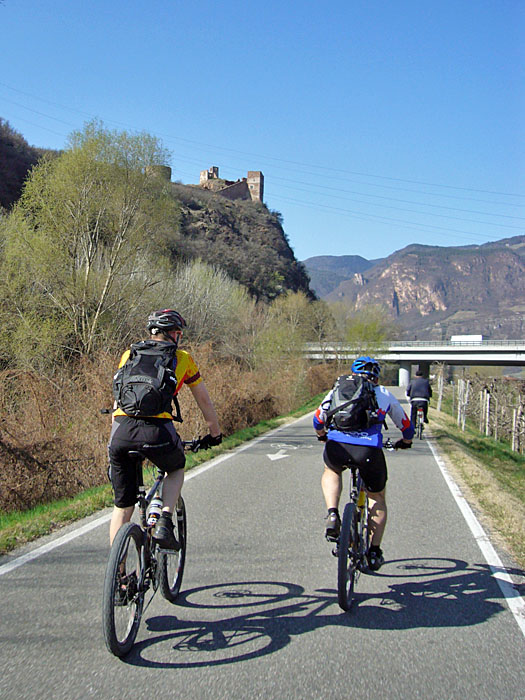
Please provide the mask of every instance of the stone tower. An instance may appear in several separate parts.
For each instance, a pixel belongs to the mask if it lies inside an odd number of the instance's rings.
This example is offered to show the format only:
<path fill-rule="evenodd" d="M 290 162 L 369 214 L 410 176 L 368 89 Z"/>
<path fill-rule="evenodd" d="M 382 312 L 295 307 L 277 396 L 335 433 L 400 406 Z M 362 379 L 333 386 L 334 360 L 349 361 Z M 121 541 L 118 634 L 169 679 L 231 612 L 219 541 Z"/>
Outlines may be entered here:
<path fill-rule="evenodd" d="M 262 171 L 248 171 L 247 176 L 247 181 L 250 194 L 253 201 L 263 201 L 264 191 L 264 177 Z"/>
<path fill-rule="evenodd" d="M 201 186 L 210 180 L 214 179 L 218 179 L 219 175 L 219 168 L 216 166 L 211 166 L 208 170 L 204 170 L 200 172 L 200 184 Z"/>

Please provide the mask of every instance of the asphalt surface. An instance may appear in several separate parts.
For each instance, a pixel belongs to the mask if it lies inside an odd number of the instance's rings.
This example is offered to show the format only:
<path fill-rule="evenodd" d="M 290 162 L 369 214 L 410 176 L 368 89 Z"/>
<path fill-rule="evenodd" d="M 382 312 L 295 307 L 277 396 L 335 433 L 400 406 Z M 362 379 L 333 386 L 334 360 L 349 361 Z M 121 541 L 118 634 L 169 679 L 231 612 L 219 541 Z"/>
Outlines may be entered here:
<path fill-rule="evenodd" d="M 171 605 L 157 594 L 144 615 L 135 647 L 123 661 L 114 657 L 105 649 L 101 625 L 101 598 L 105 566 L 109 551 L 107 522 L 7 572 L 2 566 L 91 522 L 96 523 L 108 510 L 0 560 L 0 698 L 154 698 L 243 699 L 247 697 L 327 700 L 346 697 L 443 700 L 461 698 L 516 700 L 525 697 L 525 638 L 445 482 L 426 441 L 418 442 L 411 451 L 387 452 L 389 520 L 383 545 L 387 562 L 377 574 L 359 577 L 355 609 L 346 614 L 338 608 L 336 589 L 337 563 L 323 537 L 325 511 L 320 489 L 322 446 L 314 437 L 309 416 L 249 444 L 207 470 L 194 473 L 184 486 L 189 532 L 187 563 L 179 605 Z M 524 572 L 513 571 L 517 593 L 523 590 Z M 389 434 L 393 440 L 400 434 L 392 425 Z"/>

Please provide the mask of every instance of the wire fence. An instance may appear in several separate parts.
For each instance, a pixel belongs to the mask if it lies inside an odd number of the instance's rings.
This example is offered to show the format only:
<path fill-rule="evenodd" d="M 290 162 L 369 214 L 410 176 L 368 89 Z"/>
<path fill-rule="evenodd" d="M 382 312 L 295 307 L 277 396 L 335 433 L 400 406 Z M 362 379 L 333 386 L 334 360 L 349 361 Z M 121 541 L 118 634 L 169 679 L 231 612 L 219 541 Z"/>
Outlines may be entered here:
<path fill-rule="evenodd" d="M 525 454 L 525 381 L 506 377 L 488 379 L 474 373 L 446 382 L 444 378 L 444 370 L 441 366 L 437 374 L 437 409 L 442 410 L 443 401 L 451 402 L 452 412 L 460 429 L 464 432 L 467 422 L 477 429 L 480 433 L 509 443 L 513 451 Z"/>

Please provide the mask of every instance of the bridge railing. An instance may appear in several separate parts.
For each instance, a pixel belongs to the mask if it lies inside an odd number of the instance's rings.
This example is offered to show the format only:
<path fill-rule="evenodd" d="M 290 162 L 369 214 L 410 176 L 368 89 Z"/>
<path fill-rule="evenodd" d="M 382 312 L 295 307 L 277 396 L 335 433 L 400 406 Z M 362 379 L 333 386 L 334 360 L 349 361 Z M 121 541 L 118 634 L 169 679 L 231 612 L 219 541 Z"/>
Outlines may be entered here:
<path fill-rule="evenodd" d="M 421 340 L 413 341 L 389 341 L 382 343 L 378 350 L 384 352 L 391 349 L 412 348 L 444 348 L 470 347 L 481 348 L 486 347 L 525 348 L 525 339 L 523 340 L 493 340 L 471 341 L 425 341 Z M 347 352 L 352 350 L 352 346 L 348 343 L 337 341 L 334 342 L 326 341 L 322 343 L 314 342 L 309 342 L 305 343 L 305 348 L 320 351 L 322 350 Z"/>
<path fill-rule="evenodd" d="M 412 341 L 391 341 L 387 343 L 388 348 L 403 347 L 489 347 L 525 347 L 525 340 L 491 340 L 488 339 L 479 341 L 426 341 L 422 340 Z"/>

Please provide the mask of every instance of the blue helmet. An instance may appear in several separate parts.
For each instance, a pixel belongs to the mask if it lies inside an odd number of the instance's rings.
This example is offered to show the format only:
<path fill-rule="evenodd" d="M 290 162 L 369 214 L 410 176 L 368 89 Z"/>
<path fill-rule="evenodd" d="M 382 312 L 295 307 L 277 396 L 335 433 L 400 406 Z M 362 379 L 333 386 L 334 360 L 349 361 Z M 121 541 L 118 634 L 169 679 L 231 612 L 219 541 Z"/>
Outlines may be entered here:
<path fill-rule="evenodd" d="M 379 364 L 377 360 L 371 357 L 367 356 L 361 356 L 353 362 L 351 367 L 351 371 L 356 374 L 365 374 L 371 377 L 378 378 L 380 374 L 381 369 Z"/>

